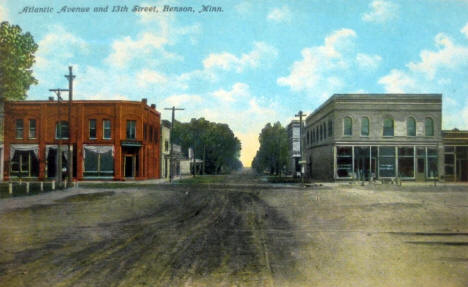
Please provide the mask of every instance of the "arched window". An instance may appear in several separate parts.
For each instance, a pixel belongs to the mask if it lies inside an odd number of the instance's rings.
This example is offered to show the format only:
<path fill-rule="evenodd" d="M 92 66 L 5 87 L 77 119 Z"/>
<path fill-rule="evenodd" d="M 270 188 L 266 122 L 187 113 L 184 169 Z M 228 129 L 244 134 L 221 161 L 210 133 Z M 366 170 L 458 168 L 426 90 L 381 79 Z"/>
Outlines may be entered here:
<path fill-rule="evenodd" d="M 369 118 L 367 117 L 362 117 L 361 120 L 361 136 L 369 136 Z"/>
<path fill-rule="evenodd" d="M 392 118 L 390 117 L 386 117 L 385 119 L 384 117 L 383 135 L 384 136 L 394 136 L 394 122 Z"/>
<path fill-rule="evenodd" d="M 334 121 L 330 120 L 328 122 L 328 135 L 330 138 L 333 134 L 333 122 Z"/>
<path fill-rule="evenodd" d="M 68 139 L 69 137 L 69 129 L 68 122 L 66 121 L 61 121 L 56 123 L 56 139 Z"/>
<path fill-rule="evenodd" d="M 344 135 L 347 136 L 351 136 L 352 134 L 352 119 L 349 117 L 345 117 L 344 120 Z"/>
<path fill-rule="evenodd" d="M 316 142 L 319 142 L 319 128 L 317 125 L 316 130 Z"/>
<path fill-rule="evenodd" d="M 434 126 L 433 119 L 428 117 L 428 118 L 425 119 L 425 135 L 428 136 L 434 136 Z"/>
<path fill-rule="evenodd" d="M 312 143 L 315 143 L 315 131 L 313 128 L 312 133 Z"/>
<path fill-rule="evenodd" d="M 407 136 L 416 136 L 416 122 L 414 118 L 413 117 L 409 117 L 407 120 Z"/>
<path fill-rule="evenodd" d="M 323 128 L 321 124 L 320 127 L 320 134 L 319 139 L 322 140 L 323 138 Z"/>

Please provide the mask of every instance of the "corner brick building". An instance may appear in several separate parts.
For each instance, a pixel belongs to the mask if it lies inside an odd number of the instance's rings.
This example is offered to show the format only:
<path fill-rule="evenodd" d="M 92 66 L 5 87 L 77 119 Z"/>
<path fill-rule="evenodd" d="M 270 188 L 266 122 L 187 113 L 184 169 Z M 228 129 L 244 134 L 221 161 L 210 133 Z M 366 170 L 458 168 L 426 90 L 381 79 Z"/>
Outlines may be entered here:
<path fill-rule="evenodd" d="M 73 177 L 78 180 L 89 179 L 106 179 L 113 180 L 136 179 L 151 179 L 160 177 L 160 114 L 156 109 L 154 105 L 148 106 L 145 98 L 141 102 L 133 101 L 73 101 L 71 109 L 71 122 L 68 124 L 69 108 L 67 101 L 59 103 L 55 101 L 17 101 L 5 103 L 4 144 L 4 179 L 11 179 L 19 178 L 28 179 L 51 179 L 57 177 L 58 147 L 59 143 L 62 151 L 63 167 L 67 167 L 68 151 L 69 146 L 73 152 Z"/>

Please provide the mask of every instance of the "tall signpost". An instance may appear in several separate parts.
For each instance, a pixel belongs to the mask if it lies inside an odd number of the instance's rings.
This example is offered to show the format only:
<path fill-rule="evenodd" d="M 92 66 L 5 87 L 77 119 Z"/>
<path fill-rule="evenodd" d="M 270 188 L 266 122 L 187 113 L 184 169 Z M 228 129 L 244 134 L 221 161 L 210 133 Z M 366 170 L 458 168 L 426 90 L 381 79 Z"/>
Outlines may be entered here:
<path fill-rule="evenodd" d="M 57 96 L 57 109 L 58 125 L 56 126 L 57 146 L 57 168 L 56 172 L 57 180 L 57 186 L 58 188 L 62 188 L 62 154 L 61 148 L 62 128 L 62 124 L 60 118 L 60 104 L 62 100 L 61 93 L 61 92 L 65 91 L 69 91 L 66 89 L 51 89 L 48 91 L 55 92 Z"/>
<path fill-rule="evenodd" d="M 68 114 L 68 123 L 69 133 L 68 154 L 68 169 L 67 167 L 68 173 L 68 182 L 71 184 L 73 177 L 73 149 L 71 148 L 72 144 L 72 138 L 73 132 L 72 134 L 71 114 L 72 110 L 73 92 L 73 81 L 75 77 L 75 75 L 73 75 L 72 66 L 69 66 L 69 74 L 64 76 L 67 78 L 69 82 L 69 90 L 68 88 L 69 93 Z"/>
<path fill-rule="evenodd" d="M 171 108 L 163 108 L 166 110 L 171 110 L 172 112 L 171 126 L 170 137 L 170 174 L 169 181 L 172 182 L 174 171 L 173 151 L 173 134 L 175 115 L 175 111 L 178 110 L 184 110 L 184 108 L 177 108 L 174 106 Z"/>
<path fill-rule="evenodd" d="M 300 159 L 299 163 L 301 166 L 301 181 L 302 185 L 304 185 L 304 181 L 305 165 L 306 162 L 303 157 L 303 141 L 302 137 L 303 131 L 303 125 L 302 118 L 307 115 L 305 114 L 300 110 L 295 116 L 295 117 L 299 117 L 300 125 L 299 131 L 300 147 Z"/>

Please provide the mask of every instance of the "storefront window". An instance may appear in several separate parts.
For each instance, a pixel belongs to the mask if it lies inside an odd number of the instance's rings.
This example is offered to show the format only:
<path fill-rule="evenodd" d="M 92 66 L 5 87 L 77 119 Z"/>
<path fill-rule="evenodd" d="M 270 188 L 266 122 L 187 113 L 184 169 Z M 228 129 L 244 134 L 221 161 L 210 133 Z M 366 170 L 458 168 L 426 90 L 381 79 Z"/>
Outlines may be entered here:
<path fill-rule="evenodd" d="M 113 176 L 114 172 L 114 160 L 112 148 L 108 146 L 86 146 L 84 149 L 85 153 L 84 162 L 85 169 L 84 176 L 89 177 L 100 177 Z"/>
<path fill-rule="evenodd" d="M 437 149 L 429 148 L 427 150 L 427 165 L 428 163 L 427 172 L 427 177 L 429 178 L 433 178 L 438 177 L 438 164 Z"/>
<path fill-rule="evenodd" d="M 399 176 L 405 178 L 413 178 L 414 176 L 414 148 L 412 147 L 399 147 L 398 150 L 398 164 Z"/>
<path fill-rule="evenodd" d="M 395 177 L 395 148 L 393 147 L 379 147 L 379 176 L 382 177 Z"/>
<path fill-rule="evenodd" d="M 22 151 L 16 150 L 13 157 L 11 160 L 10 169 L 10 175 L 17 177 L 37 177 L 39 169 L 39 162 L 34 152 L 30 150 L 26 150 Z"/>
<path fill-rule="evenodd" d="M 340 177 L 351 177 L 352 175 L 352 164 L 353 158 L 352 151 L 352 147 L 337 147 L 337 176 Z"/>

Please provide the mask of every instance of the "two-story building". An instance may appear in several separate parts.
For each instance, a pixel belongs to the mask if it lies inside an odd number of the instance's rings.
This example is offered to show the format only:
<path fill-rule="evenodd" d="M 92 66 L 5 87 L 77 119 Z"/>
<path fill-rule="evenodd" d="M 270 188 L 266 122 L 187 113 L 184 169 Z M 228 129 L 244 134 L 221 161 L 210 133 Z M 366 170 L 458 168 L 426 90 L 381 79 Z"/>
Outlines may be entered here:
<path fill-rule="evenodd" d="M 167 180 L 170 176 L 170 154 L 171 136 L 170 138 L 171 132 L 171 124 L 170 122 L 166 120 L 162 120 L 161 125 L 161 158 L 160 156 L 161 162 L 161 178 L 167 178 Z"/>
<path fill-rule="evenodd" d="M 5 178 L 35 178 L 41 180 L 51 178 L 55 178 L 60 170 L 67 172 L 69 148 L 73 151 L 73 177 L 79 180 L 88 179 L 112 179 L 116 180 L 160 178 L 160 113 L 156 110 L 155 105 L 148 106 L 145 98 L 141 102 L 133 101 L 73 101 L 70 108 L 68 102 L 46 101 L 14 101 L 5 103 L 5 116 L 4 159 L 5 167 L 4 174 Z M 58 156 L 62 157 L 62 168 L 58 167 Z M 62 155 L 58 154 L 60 148 Z"/>
<path fill-rule="evenodd" d="M 442 94 L 335 94 L 306 118 L 305 130 L 303 135 L 304 153 L 304 158 L 307 162 L 306 173 L 310 178 L 333 180 L 347 179 L 398 178 L 405 180 L 423 180 L 440 178 L 444 171 L 444 152 L 442 139 L 441 118 Z"/>
<path fill-rule="evenodd" d="M 300 120 L 293 120 L 287 125 L 288 143 L 288 163 L 287 170 L 289 174 L 296 175 L 301 172 L 301 167 L 299 163 L 301 155 L 300 126 Z"/>

